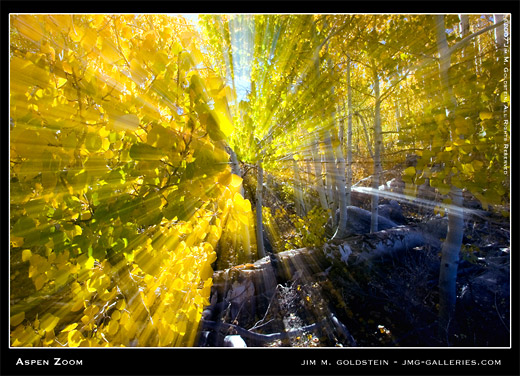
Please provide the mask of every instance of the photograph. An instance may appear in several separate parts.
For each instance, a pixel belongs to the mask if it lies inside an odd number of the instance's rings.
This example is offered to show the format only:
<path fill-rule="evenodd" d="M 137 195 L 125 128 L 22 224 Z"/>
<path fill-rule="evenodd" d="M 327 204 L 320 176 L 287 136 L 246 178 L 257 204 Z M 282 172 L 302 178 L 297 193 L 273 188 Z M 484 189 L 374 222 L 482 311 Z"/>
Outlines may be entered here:
<path fill-rule="evenodd" d="M 202 13 L 124 12 L 9 12 L 8 101 L 8 196 L 9 250 L 1 277 L 8 294 L 2 334 L 4 374 L 341 374 L 517 374 L 519 361 L 509 358 L 518 329 L 512 297 L 518 292 L 511 262 L 511 94 L 511 13 L 250 13 L 244 12 Z"/>

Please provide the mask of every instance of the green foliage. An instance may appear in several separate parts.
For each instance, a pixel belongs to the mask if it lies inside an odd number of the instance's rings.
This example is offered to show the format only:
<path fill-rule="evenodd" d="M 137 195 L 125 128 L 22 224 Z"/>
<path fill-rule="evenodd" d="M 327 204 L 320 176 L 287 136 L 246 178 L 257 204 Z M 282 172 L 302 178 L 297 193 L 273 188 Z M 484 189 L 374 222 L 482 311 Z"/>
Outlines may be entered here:
<path fill-rule="evenodd" d="M 305 217 L 301 218 L 295 214 L 291 215 L 291 219 L 295 227 L 295 234 L 287 240 L 289 241 L 286 246 L 287 249 L 307 247 L 320 247 L 326 242 L 325 233 L 325 229 L 329 216 L 328 212 L 319 207 L 314 207 Z"/>

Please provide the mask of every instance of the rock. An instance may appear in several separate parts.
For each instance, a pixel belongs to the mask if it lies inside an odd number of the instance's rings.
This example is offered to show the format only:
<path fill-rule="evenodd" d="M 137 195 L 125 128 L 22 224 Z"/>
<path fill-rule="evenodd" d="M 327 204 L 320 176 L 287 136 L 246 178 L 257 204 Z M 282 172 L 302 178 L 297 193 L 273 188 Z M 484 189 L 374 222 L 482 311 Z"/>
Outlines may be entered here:
<path fill-rule="evenodd" d="M 239 347 L 243 348 L 247 347 L 246 343 L 245 342 L 240 335 L 227 335 L 224 339 L 224 347 Z"/>
<path fill-rule="evenodd" d="M 405 224 L 407 221 L 402 212 L 401 207 L 397 201 L 391 200 L 389 204 L 383 204 L 378 206 L 378 211 L 379 215 L 389 219 L 399 225 Z"/>
<path fill-rule="evenodd" d="M 346 230 L 347 236 L 355 235 L 359 235 L 363 234 L 370 233 L 371 218 L 371 214 L 369 211 L 353 206 L 349 206 L 347 209 L 347 223 Z M 383 216 L 379 215 L 378 218 L 378 231 L 379 231 L 395 227 L 397 227 L 397 224 Z M 337 217 L 339 220 L 339 211 L 337 211 Z"/>
<path fill-rule="evenodd" d="M 388 186 L 390 191 L 395 193 L 402 194 L 404 190 L 405 186 L 405 184 L 401 177 L 396 177 L 398 178 L 394 178 L 387 182 L 387 186 Z"/>
<path fill-rule="evenodd" d="M 370 207 L 370 204 L 371 198 L 369 194 L 353 191 L 351 193 L 351 206 L 366 208 Z"/>
<path fill-rule="evenodd" d="M 255 295 L 255 287 L 251 279 L 247 279 L 240 282 L 237 281 L 233 283 L 231 289 L 227 293 L 226 300 L 231 303 L 231 315 L 234 317 L 239 313 L 241 308 L 245 305 L 249 305 L 253 304 L 253 299 Z"/>
<path fill-rule="evenodd" d="M 418 223 L 418 227 L 425 238 L 428 244 L 436 248 L 441 248 L 442 244 L 441 239 L 445 239 L 447 234 L 448 226 L 448 218 L 439 216 L 431 219 L 425 222 Z"/>

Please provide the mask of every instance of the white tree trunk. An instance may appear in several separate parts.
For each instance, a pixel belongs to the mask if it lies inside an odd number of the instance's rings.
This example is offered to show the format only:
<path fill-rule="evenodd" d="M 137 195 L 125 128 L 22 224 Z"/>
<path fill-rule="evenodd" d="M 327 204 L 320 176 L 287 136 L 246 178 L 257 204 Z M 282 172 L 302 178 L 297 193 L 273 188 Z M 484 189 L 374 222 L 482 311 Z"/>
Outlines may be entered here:
<path fill-rule="evenodd" d="M 258 259 L 265 257 L 265 254 L 263 238 L 263 229 L 262 206 L 263 177 L 262 161 L 257 161 L 257 178 L 256 201 L 256 239 Z"/>
<path fill-rule="evenodd" d="M 469 34 L 469 26 L 470 28 L 469 20 L 469 16 L 467 15 L 461 15 L 460 18 L 461 34 L 464 38 L 464 36 Z"/>
<path fill-rule="evenodd" d="M 347 198 L 345 173 L 346 167 L 345 161 L 343 156 L 342 147 L 342 142 L 338 141 L 339 142 L 335 142 L 336 146 L 335 148 L 337 163 L 337 177 L 336 181 L 337 185 L 337 190 L 339 198 L 338 202 L 340 214 L 339 219 L 338 227 L 332 239 L 340 238 L 344 238 L 346 234 L 347 216 Z M 340 124 L 340 129 L 343 128 L 343 124 L 344 120 L 341 117 Z"/>
<path fill-rule="evenodd" d="M 463 214 L 462 206 L 463 202 L 462 190 L 452 186 L 450 196 L 455 209 L 450 209 L 448 216 L 448 231 L 442 249 L 442 253 L 439 280 L 439 315 L 441 328 L 445 335 L 448 332 L 449 326 L 455 310 L 456 300 L 456 284 L 459 255 L 462 243 L 464 227 Z"/>
<path fill-rule="evenodd" d="M 498 26 L 496 30 L 495 31 L 495 39 L 498 47 L 501 53 L 502 52 L 503 53 L 504 46 L 505 42 L 504 31 L 504 26 L 503 24 L 499 26 Z M 496 14 L 494 17 L 495 24 L 496 24 L 504 20 L 504 15 L 502 14 Z M 499 58 L 501 58 L 500 55 Z"/>
<path fill-rule="evenodd" d="M 319 137 L 320 136 L 316 135 L 315 142 L 313 142 L 311 146 L 311 150 L 313 158 L 313 162 L 316 179 L 315 178 L 316 183 L 316 187 L 322 209 L 328 210 L 329 206 L 328 205 L 323 181 L 322 172 L 322 165 L 321 158 L 319 152 Z"/>
<path fill-rule="evenodd" d="M 346 184 L 346 196 L 347 206 L 351 206 L 351 198 L 352 176 L 352 123 L 353 119 L 352 96 L 352 92 L 350 72 L 350 57 L 349 55 L 347 66 L 347 106 L 348 112 L 347 135 L 347 161 Z"/>
<path fill-rule="evenodd" d="M 395 108 L 396 126 L 396 131 L 399 132 L 400 132 L 400 125 L 399 121 L 400 115 L 400 109 L 399 102 L 397 99 L 395 102 Z"/>
<path fill-rule="evenodd" d="M 309 189 L 311 181 L 312 173 L 312 160 L 311 162 L 312 157 L 310 156 L 306 156 L 305 159 L 305 168 L 306 178 L 303 183 L 302 187 L 304 186 L 308 189 Z M 306 210 L 311 210 L 313 206 L 312 198 L 310 194 L 304 194 L 304 204 L 306 208 Z M 306 153 L 307 154 L 311 154 L 307 148 Z"/>
<path fill-rule="evenodd" d="M 335 161 L 334 152 L 331 140 L 331 134 L 327 131 L 325 136 L 325 140 L 324 144 L 325 148 L 326 168 L 326 181 L 328 196 L 329 207 L 331 212 L 333 227 L 337 226 L 335 213 L 338 208 L 338 203 L 339 199 L 336 188 L 338 183 L 336 183 L 338 174 Z"/>
<path fill-rule="evenodd" d="M 301 182 L 299 174 L 299 170 L 297 161 L 293 159 L 292 163 L 294 179 L 293 184 L 294 193 L 295 207 L 296 214 L 302 217 L 305 215 L 305 210 Z"/>
<path fill-rule="evenodd" d="M 380 181 L 380 177 L 382 169 L 381 166 L 382 142 L 382 134 L 380 110 L 380 96 L 379 77 L 377 72 L 374 67 L 374 81 L 375 103 L 374 132 L 374 172 L 372 180 L 372 188 L 373 188 L 371 204 L 371 233 L 378 231 L 378 210 L 379 196 L 378 192 Z"/>
<path fill-rule="evenodd" d="M 367 148 L 372 159 L 374 159 L 374 155 L 370 139 L 368 132 L 367 126 L 364 117 L 358 112 L 356 112 L 355 115 L 360 119 L 364 133 L 367 145 Z"/>
<path fill-rule="evenodd" d="M 447 336 L 450 323 L 454 315 L 456 299 L 456 283 L 458 263 L 460 251 L 462 244 L 464 224 L 463 221 L 463 210 L 462 206 L 463 202 L 462 190 L 452 185 L 450 194 L 453 207 L 448 213 L 448 230 L 445 241 L 442 248 L 441 264 L 439 278 L 439 323 L 442 337 Z M 454 112 L 457 105 L 449 80 L 448 72 L 451 54 L 447 43 L 444 19 L 444 16 L 440 15 L 436 17 L 436 24 L 437 44 L 439 55 L 442 88 L 449 97 L 444 99 L 449 112 Z"/>

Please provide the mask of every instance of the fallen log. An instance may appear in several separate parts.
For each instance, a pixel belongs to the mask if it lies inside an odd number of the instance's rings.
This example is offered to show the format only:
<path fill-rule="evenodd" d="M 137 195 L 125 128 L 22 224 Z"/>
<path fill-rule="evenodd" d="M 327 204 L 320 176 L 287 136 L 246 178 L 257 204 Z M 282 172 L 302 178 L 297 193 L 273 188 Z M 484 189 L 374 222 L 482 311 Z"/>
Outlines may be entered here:
<path fill-rule="evenodd" d="M 339 244 L 329 243 L 324 246 L 324 250 L 328 256 L 342 261 L 348 265 L 357 265 L 363 263 L 370 262 L 387 257 L 392 257 L 398 253 L 404 251 L 419 247 L 425 244 L 425 238 L 422 230 L 412 227 L 401 226 L 369 234 L 365 234 L 349 238 L 342 241 Z"/>
<path fill-rule="evenodd" d="M 325 276 L 329 267 L 335 262 L 342 262 L 349 266 L 353 266 L 385 259 L 396 255 L 401 252 L 425 245 L 426 241 L 423 228 L 401 226 L 369 234 L 359 235 L 327 243 L 321 248 L 303 248 L 281 252 L 270 257 L 266 256 L 252 264 L 242 265 L 215 272 L 213 276 L 214 286 L 214 292 L 219 295 L 218 301 L 226 299 L 239 305 L 254 295 L 262 294 L 271 297 L 278 281 L 288 281 L 293 279 L 297 276 L 305 276 L 306 279 Z M 249 284 L 253 282 L 253 286 L 246 288 L 245 283 Z M 242 291 L 250 291 L 243 295 Z M 231 292 L 234 288 L 238 291 Z"/>

